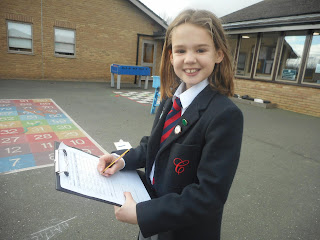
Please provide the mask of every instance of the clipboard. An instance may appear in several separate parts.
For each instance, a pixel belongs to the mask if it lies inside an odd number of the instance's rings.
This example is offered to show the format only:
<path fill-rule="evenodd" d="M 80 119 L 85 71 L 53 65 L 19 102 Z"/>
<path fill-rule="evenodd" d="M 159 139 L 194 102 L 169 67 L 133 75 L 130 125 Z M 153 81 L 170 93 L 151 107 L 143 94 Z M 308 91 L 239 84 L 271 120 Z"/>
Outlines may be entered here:
<path fill-rule="evenodd" d="M 102 202 L 121 207 L 125 200 L 123 193 L 125 191 L 131 192 L 134 199 L 137 203 L 140 202 L 150 200 L 152 195 L 154 197 L 152 190 L 148 189 L 144 174 L 142 171 L 120 171 L 108 178 L 99 174 L 97 168 L 97 164 L 99 157 L 96 156 L 83 151 L 83 150 L 65 145 L 63 142 L 54 142 L 54 158 L 55 180 L 56 190 Z M 90 163 L 90 168 L 85 170 L 83 169 L 80 171 L 79 163 L 81 158 L 83 161 L 83 158 L 87 158 L 92 161 L 92 166 Z M 79 167 L 78 172 L 74 169 Z M 75 183 L 79 180 L 79 184 Z M 77 156 L 81 156 L 78 159 Z"/>

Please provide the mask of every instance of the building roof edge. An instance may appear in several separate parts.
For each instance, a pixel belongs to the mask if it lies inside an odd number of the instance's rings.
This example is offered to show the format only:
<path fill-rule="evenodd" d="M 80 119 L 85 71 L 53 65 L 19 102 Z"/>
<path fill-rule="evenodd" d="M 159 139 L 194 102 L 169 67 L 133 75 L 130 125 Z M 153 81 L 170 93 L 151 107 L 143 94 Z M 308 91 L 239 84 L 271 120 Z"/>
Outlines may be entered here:
<path fill-rule="evenodd" d="M 223 24 L 224 29 L 237 29 L 251 27 L 249 28 L 256 27 L 264 27 L 276 25 L 285 25 L 313 23 L 319 23 L 320 21 L 320 13 L 315 13 L 317 14 L 311 14 L 296 16 L 290 16 L 273 18 L 265 19 L 249 20 L 247 21 L 231 22 Z"/>
<path fill-rule="evenodd" d="M 169 28 L 168 27 L 167 23 L 159 16 L 150 9 L 148 7 L 138 0 L 129 0 L 129 1 L 145 13 L 165 29 Z"/>

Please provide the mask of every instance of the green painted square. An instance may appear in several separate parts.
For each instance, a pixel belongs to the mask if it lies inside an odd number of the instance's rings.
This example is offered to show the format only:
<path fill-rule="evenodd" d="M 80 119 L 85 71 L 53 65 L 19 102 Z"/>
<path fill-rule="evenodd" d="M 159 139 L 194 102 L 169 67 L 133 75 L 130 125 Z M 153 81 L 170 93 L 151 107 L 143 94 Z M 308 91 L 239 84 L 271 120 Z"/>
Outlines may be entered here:
<path fill-rule="evenodd" d="M 20 120 L 19 116 L 0 116 L 0 122 L 15 121 L 20 121 Z"/>
<path fill-rule="evenodd" d="M 25 126 L 25 128 L 39 126 L 48 125 L 48 122 L 45 120 L 30 120 L 26 121 L 21 121 L 24 128 Z"/>
<path fill-rule="evenodd" d="M 61 124 L 59 125 L 51 125 L 51 129 L 52 128 L 54 132 L 62 131 L 77 130 L 78 128 L 73 124 Z"/>

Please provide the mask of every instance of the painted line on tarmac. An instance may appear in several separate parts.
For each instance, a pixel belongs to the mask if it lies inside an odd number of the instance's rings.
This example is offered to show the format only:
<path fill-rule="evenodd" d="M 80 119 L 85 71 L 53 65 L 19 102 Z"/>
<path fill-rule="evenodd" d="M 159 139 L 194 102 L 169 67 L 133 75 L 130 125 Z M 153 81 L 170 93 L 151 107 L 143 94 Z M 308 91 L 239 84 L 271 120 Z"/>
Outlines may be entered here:
<path fill-rule="evenodd" d="M 41 168 L 50 167 L 54 166 L 53 162 L 52 164 L 41 165 L 39 166 L 32 167 L 26 168 L 15 170 L 8 172 L 4 172 L 0 173 L 0 177 L 1 175 L 5 175 L 15 173 L 27 171 Z"/>

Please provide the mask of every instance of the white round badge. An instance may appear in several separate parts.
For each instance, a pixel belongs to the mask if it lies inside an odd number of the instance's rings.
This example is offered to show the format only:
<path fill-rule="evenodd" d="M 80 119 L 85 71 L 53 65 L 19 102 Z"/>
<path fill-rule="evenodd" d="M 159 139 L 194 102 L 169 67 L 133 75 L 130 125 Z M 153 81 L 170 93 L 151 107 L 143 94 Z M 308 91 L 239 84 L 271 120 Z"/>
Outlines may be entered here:
<path fill-rule="evenodd" d="M 181 131 L 181 127 L 182 126 L 178 125 L 176 126 L 174 132 L 175 130 L 175 134 L 179 134 Z"/>

